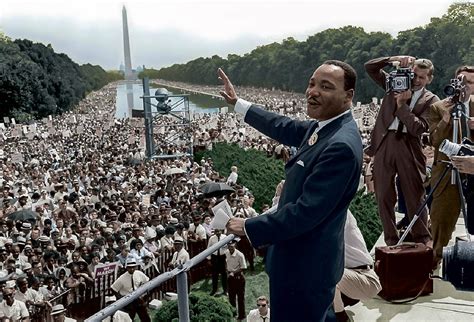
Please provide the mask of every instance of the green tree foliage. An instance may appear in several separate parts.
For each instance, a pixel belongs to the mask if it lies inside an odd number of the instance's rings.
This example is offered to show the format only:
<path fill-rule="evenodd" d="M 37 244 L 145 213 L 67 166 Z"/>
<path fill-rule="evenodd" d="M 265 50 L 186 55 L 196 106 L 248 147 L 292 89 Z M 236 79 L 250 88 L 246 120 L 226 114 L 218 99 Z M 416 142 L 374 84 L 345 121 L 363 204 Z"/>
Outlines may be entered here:
<path fill-rule="evenodd" d="M 191 83 L 217 85 L 216 68 L 223 67 L 235 84 L 240 85 L 282 89 L 291 91 L 302 92 L 306 89 L 307 82 L 314 68 L 328 59 L 337 59 L 346 61 L 356 69 L 359 79 L 356 90 L 355 101 L 368 102 L 374 96 L 380 97 L 384 92 L 371 81 L 365 72 L 364 63 L 370 59 L 382 56 L 397 55 L 409 55 L 431 59 L 435 66 L 435 77 L 430 89 L 442 96 L 442 89 L 452 76 L 456 67 L 462 64 L 471 64 L 474 60 L 474 4 L 470 2 L 452 4 L 445 15 L 440 18 L 432 18 L 429 24 L 412 29 L 400 32 L 395 40 L 390 34 L 381 32 L 366 32 L 363 28 L 351 26 L 325 30 L 309 37 L 304 41 L 300 42 L 292 38 L 285 39 L 280 43 L 274 43 L 259 47 L 242 56 L 230 55 L 225 59 L 215 55 L 210 58 L 198 58 L 185 64 L 177 64 L 158 70 L 148 70 L 143 73 L 150 77 Z"/>
<path fill-rule="evenodd" d="M 99 66 L 95 66 L 88 64 L 80 66 L 71 60 L 67 55 L 55 53 L 51 45 L 46 46 L 40 43 L 35 43 L 25 39 L 12 41 L 2 34 L 0 38 L 0 107 L 0 117 L 6 116 L 15 117 L 19 122 L 34 118 L 40 118 L 52 114 L 61 113 L 70 109 L 82 99 L 89 92 L 100 88 L 109 82 L 120 78 L 118 73 L 108 73 Z"/>
<path fill-rule="evenodd" d="M 284 178 L 284 166 L 282 161 L 269 157 L 263 152 L 252 149 L 245 151 L 235 144 L 218 143 L 213 146 L 212 151 L 205 151 L 196 155 L 198 161 L 203 158 L 212 158 L 214 166 L 221 175 L 226 176 L 230 173 L 230 168 L 234 165 L 238 167 L 238 184 L 245 186 L 252 192 L 255 197 L 255 202 L 254 207 L 258 212 L 264 203 L 270 204 L 274 195 L 276 185 Z"/>
<path fill-rule="evenodd" d="M 202 292 L 190 292 L 189 297 L 190 321 L 200 322 L 203 321 L 211 321 L 220 322 L 231 321 L 234 313 L 234 308 L 231 306 L 226 297 L 214 297 Z M 158 310 L 153 320 L 157 322 L 163 322 L 178 321 L 178 305 L 177 301 L 168 301 Z"/>

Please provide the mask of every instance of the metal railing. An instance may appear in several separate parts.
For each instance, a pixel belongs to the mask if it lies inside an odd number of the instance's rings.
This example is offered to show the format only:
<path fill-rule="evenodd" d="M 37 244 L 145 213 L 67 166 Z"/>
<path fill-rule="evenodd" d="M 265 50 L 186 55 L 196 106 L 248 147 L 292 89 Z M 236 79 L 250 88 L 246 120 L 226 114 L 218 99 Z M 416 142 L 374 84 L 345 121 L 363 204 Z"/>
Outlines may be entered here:
<path fill-rule="evenodd" d="M 146 283 L 127 295 L 121 298 L 112 304 L 86 319 L 85 322 L 92 322 L 101 321 L 107 317 L 111 316 L 117 311 L 130 304 L 144 294 L 154 289 L 163 283 L 177 276 L 178 309 L 179 315 L 179 321 L 190 322 L 189 314 L 188 287 L 187 272 L 193 267 L 201 262 L 213 253 L 230 242 L 236 237 L 232 233 L 217 243 L 198 254 L 180 266 L 168 272 L 163 273 Z"/>

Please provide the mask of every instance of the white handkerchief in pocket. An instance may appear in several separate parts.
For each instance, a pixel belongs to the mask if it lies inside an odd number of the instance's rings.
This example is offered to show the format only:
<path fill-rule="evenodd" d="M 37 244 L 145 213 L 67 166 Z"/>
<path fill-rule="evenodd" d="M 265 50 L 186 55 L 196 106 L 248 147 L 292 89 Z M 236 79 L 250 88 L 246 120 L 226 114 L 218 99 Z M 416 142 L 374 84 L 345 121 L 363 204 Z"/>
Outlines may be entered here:
<path fill-rule="evenodd" d="M 302 160 L 298 160 L 300 161 L 297 161 L 297 164 L 303 167 L 305 166 L 303 161 Z"/>

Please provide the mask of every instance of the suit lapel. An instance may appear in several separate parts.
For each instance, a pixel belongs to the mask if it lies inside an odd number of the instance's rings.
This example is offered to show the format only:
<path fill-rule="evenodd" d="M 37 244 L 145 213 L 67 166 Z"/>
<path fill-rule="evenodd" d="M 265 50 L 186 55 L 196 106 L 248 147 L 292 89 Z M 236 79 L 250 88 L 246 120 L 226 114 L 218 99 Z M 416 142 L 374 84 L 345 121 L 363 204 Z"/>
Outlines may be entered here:
<path fill-rule="evenodd" d="M 334 132 L 337 129 L 341 127 L 342 123 L 346 122 L 350 118 L 352 118 L 352 114 L 348 113 L 331 122 L 322 128 L 318 133 L 318 138 L 317 142 L 313 145 L 309 145 L 308 142 L 309 138 L 313 133 L 316 127 L 312 126 L 306 135 L 302 146 L 297 152 L 287 163 L 284 167 L 289 167 L 297 160 L 299 156 L 307 150 L 312 147 L 317 147 L 319 142 L 323 141 L 329 134 Z"/>
<path fill-rule="evenodd" d="M 422 110 L 425 105 L 427 97 L 425 96 L 426 90 L 424 87 L 422 90 L 422 92 L 414 107 L 412 111 L 415 115 L 418 115 L 422 113 L 423 112 Z"/>

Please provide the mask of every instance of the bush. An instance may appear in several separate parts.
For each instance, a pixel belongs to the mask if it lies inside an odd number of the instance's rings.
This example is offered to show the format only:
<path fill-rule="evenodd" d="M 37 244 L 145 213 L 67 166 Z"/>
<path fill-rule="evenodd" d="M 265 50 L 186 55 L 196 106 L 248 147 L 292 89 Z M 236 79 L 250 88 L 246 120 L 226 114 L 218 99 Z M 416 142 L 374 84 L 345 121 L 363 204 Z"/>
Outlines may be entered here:
<path fill-rule="evenodd" d="M 190 317 L 190 321 L 200 322 L 203 321 L 228 321 L 232 320 L 234 312 L 234 308 L 231 306 L 226 297 L 214 297 L 202 292 L 191 292 L 189 295 Z M 178 301 L 168 301 L 158 310 L 153 321 L 161 322 L 178 321 Z"/>
<path fill-rule="evenodd" d="M 382 231 L 382 225 L 380 219 L 378 215 L 378 210 L 376 201 L 373 193 L 365 194 L 363 189 L 358 191 L 356 195 L 352 201 L 349 208 L 353 214 L 357 221 L 365 241 L 369 250 L 371 250 L 373 246 L 376 242 L 380 235 Z"/>
<path fill-rule="evenodd" d="M 271 157 L 267 157 L 266 153 L 252 149 L 246 151 L 235 144 L 218 143 L 213 146 L 213 150 L 197 153 L 195 158 L 199 161 L 203 158 L 211 158 L 215 168 L 219 173 L 225 177 L 229 176 L 231 166 L 238 166 L 238 184 L 245 186 L 252 192 L 255 198 L 254 208 L 259 211 L 264 203 L 271 204 L 277 184 L 284 178 L 284 165 L 282 161 Z"/>

